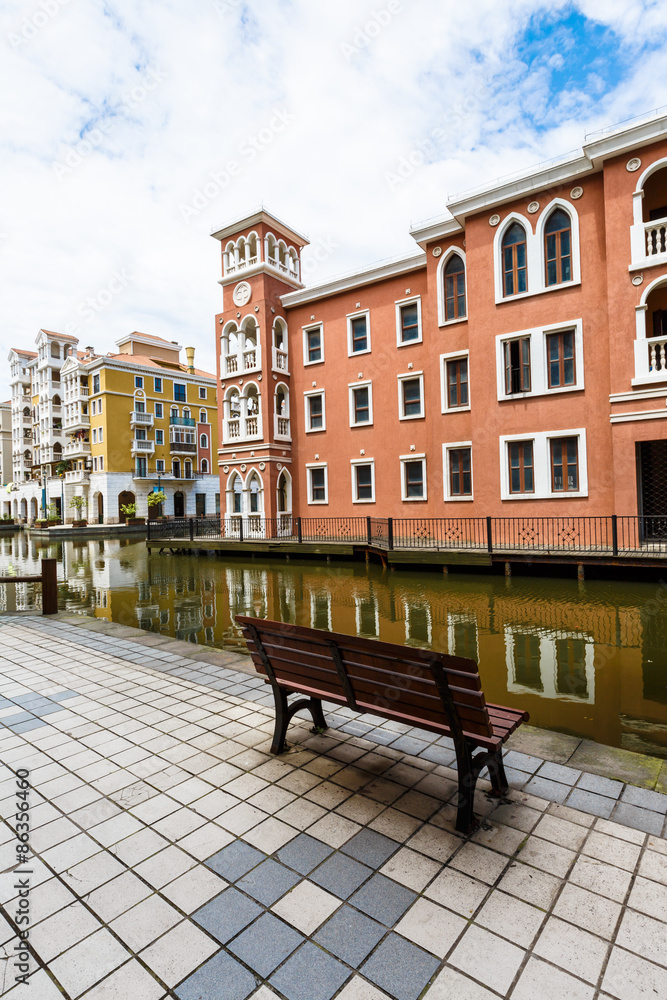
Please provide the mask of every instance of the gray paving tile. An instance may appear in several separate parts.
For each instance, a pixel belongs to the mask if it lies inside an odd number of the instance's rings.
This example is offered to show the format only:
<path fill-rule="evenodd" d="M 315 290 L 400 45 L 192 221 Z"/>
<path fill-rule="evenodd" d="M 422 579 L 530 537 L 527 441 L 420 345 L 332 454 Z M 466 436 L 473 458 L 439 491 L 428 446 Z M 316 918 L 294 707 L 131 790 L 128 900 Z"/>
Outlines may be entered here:
<path fill-rule="evenodd" d="M 401 736 L 391 744 L 392 749 L 395 749 L 405 753 L 417 756 L 422 753 L 428 744 L 411 736 Z"/>
<path fill-rule="evenodd" d="M 316 942 L 356 969 L 386 933 L 386 928 L 369 917 L 344 904 L 314 936 Z"/>
<path fill-rule="evenodd" d="M 417 894 L 380 874 L 376 874 L 354 894 L 349 901 L 353 905 L 368 915 L 380 921 L 388 927 L 393 926 L 416 898 Z"/>
<path fill-rule="evenodd" d="M 667 814 L 667 795 L 630 785 L 626 785 L 621 797 L 623 801 L 644 809 L 648 809 L 660 813 L 664 816 Z"/>
<path fill-rule="evenodd" d="M 46 722 L 35 718 L 34 721 L 28 721 L 17 724 L 19 725 L 8 726 L 9 729 L 16 734 L 20 734 L 26 732 L 45 726 Z"/>
<path fill-rule="evenodd" d="M 583 789 L 578 786 L 571 792 L 565 803 L 572 808 L 604 818 L 609 818 L 615 805 L 615 800 Z"/>
<path fill-rule="evenodd" d="M 564 784 L 574 785 L 577 780 L 581 777 L 582 771 L 559 764 L 551 762 L 545 762 L 537 773 L 538 777 L 560 782 Z"/>
<path fill-rule="evenodd" d="M 300 881 L 300 876 L 271 858 L 269 858 L 253 869 L 237 881 L 237 886 L 249 895 L 266 906 L 272 905 Z"/>
<path fill-rule="evenodd" d="M 508 783 L 513 788 L 517 789 L 522 789 L 531 778 L 529 773 L 506 766 L 505 771 Z M 448 766 L 453 767 L 453 763 Z"/>
<path fill-rule="evenodd" d="M 303 936 L 294 929 L 270 913 L 264 913 L 261 917 L 234 939 L 228 946 L 232 952 L 263 978 L 268 977 L 304 940 Z"/>
<path fill-rule="evenodd" d="M 438 959 L 395 933 L 392 933 L 377 949 L 360 970 L 367 978 L 399 1000 L 417 1000 L 426 985 L 440 964 Z"/>
<path fill-rule="evenodd" d="M 397 842 L 370 829 L 363 829 L 348 841 L 342 849 L 344 853 L 373 868 L 380 868 L 387 860 L 401 845 Z"/>
<path fill-rule="evenodd" d="M 617 804 L 611 817 L 613 821 L 641 831 L 660 836 L 664 822 L 664 816 L 660 813 L 654 812 L 623 801 Z"/>
<path fill-rule="evenodd" d="M 446 766 L 450 766 L 455 759 L 455 752 L 447 748 L 436 745 L 427 746 L 421 753 L 420 756 L 428 761 Z"/>
<path fill-rule="evenodd" d="M 373 874 L 373 870 L 343 853 L 337 852 L 310 874 L 310 880 L 342 899 L 346 899 L 364 882 Z"/>
<path fill-rule="evenodd" d="M 332 853 L 332 848 L 321 841 L 306 834 L 301 834 L 276 853 L 282 863 L 303 875 L 307 875 L 319 864 Z"/>
<path fill-rule="evenodd" d="M 210 959 L 178 987 L 174 991 L 179 1000 L 203 1000 L 247 1000 L 255 990 L 258 984 L 256 978 L 235 959 L 222 950 Z"/>
<path fill-rule="evenodd" d="M 337 960 L 310 942 L 306 942 L 268 981 L 290 1000 L 330 1000 L 350 976 L 350 971 Z"/>
<path fill-rule="evenodd" d="M 237 840 L 208 859 L 205 864 L 228 881 L 234 882 L 267 858 L 267 855 L 242 841 Z"/>
<path fill-rule="evenodd" d="M 622 782 L 617 781 L 598 775 L 584 772 L 577 785 L 577 788 L 592 792 L 615 799 L 618 799 L 624 787 Z"/>
<path fill-rule="evenodd" d="M 387 745 L 393 743 L 396 738 L 396 733 L 380 728 L 372 730 L 366 734 L 365 738 L 378 744 Z"/>
<path fill-rule="evenodd" d="M 233 938 L 262 912 L 262 908 L 255 902 L 233 887 L 229 887 L 194 913 L 192 919 L 216 938 L 224 944 Z"/>
<path fill-rule="evenodd" d="M 534 776 L 526 785 L 524 790 L 535 796 L 556 802 L 563 803 L 571 790 L 571 786 L 545 778 Z"/>
<path fill-rule="evenodd" d="M 511 750 L 504 754 L 503 758 L 506 766 L 532 774 L 544 763 L 543 759 L 535 756 L 522 753 L 522 752 Z"/>

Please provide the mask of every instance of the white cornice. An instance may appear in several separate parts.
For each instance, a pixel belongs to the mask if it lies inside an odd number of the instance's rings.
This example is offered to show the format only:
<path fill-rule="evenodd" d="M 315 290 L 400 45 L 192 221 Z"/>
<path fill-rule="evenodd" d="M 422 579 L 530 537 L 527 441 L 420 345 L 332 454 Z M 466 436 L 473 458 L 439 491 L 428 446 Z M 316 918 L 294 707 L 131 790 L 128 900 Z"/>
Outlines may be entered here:
<path fill-rule="evenodd" d="M 368 268 L 332 279 L 319 285 L 306 288 L 300 291 L 288 293 L 280 297 L 282 304 L 288 308 L 315 300 L 324 298 L 350 290 L 363 285 L 367 285 L 399 275 L 421 269 L 426 266 L 426 253 L 422 253 L 394 261 L 377 263 Z"/>
<path fill-rule="evenodd" d="M 605 159 L 614 156 L 631 151 L 640 146 L 650 144 L 665 138 L 667 131 L 667 115 L 664 108 L 659 113 L 648 120 L 625 124 L 614 129 L 592 134 L 590 141 L 584 143 L 583 148 L 584 153 L 595 167 L 601 166 Z"/>
<path fill-rule="evenodd" d="M 309 239 L 284 223 L 262 206 L 244 217 L 231 220 L 218 229 L 214 228 L 210 231 L 210 235 L 220 241 L 263 223 L 276 232 L 291 241 L 304 246 L 309 244 Z"/>
<path fill-rule="evenodd" d="M 463 226 L 455 219 L 447 216 L 431 222 L 427 221 L 417 226 L 411 227 L 410 234 L 421 247 L 425 250 L 427 244 L 433 241 L 463 232 Z"/>
<path fill-rule="evenodd" d="M 166 379 L 171 379 L 179 382 L 183 381 L 216 385 L 216 375 L 204 376 L 178 371 L 172 368 L 161 368 L 157 366 L 144 366 L 131 361 L 125 362 L 116 357 L 112 359 L 102 356 L 94 359 L 84 366 L 87 373 L 91 373 L 103 367 L 119 371 L 125 371 L 129 370 L 144 373 L 151 376 Z M 128 354 L 128 358 L 133 357 Z"/>
<path fill-rule="evenodd" d="M 179 356 L 182 350 L 182 346 L 175 342 L 169 342 L 162 338 L 153 338 L 148 335 L 143 335 L 139 333 L 132 333 L 117 339 L 114 343 L 118 346 L 131 341 L 150 346 L 156 349 L 160 349 L 169 350 L 175 353 L 178 352 Z"/>
<path fill-rule="evenodd" d="M 239 269 L 233 274 L 224 276 L 217 281 L 222 287 L 238 283 L 258 274 L 263 273 L 295 287 L 295 289 L 302 289 L 303 285 L 300 280 L 262 261 L 257 264 L 250 267 Z"/>

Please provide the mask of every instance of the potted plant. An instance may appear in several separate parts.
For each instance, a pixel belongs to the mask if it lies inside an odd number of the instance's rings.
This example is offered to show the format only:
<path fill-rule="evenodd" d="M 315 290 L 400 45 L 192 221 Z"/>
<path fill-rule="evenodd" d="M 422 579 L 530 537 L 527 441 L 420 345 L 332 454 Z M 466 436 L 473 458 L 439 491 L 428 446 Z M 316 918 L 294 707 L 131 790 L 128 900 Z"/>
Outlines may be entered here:
<path fill-rule="evenodd" d="M 155 490 L 147 495 L 147 501 L 149 513 L 149 520 L 153 517 L 157 518 L 157 520 L 167 520 L 162 515 L 161 511 L 162 505 L 166 500 L 166 496 L 163 490 Z"/>
<path fill-rule="evenodd" d="M 145 524 L 145 518 L 141 517 L 136 517 L 136 510 L 137 508 L 136 503 L 122 504 L 120 507 L 121 512 L 125 515 L 127 525 Z"/>
<path fill-rule="evenodd" d="M 82 508 L 87 505 L 87 501 L 83 496 L 77 495 L 70 498 L 70 508 L 75 508 L 78 516 L 74 519 L 73 524 L 74 527 L 82 527 L 87 525 L 87 520 L 82 518 L 81 515 Z"/>
<path fill-rule="evenodd" d="M 9 513 L 5 513 L 2 517 L 3 524 L 8 525 L 12 525 L 15 523 L 14 519 Z"/>
<path fill-rule="evenodd" d="M 53 526 L 59 525 L 63 522 L 59 518 L 57 505 L 53 502 L 50 502 L 46 508 L 42 507 L 43 517 L 42 519 L 35 522 L 36 526 L 42 528 L 47 528 Z"/>

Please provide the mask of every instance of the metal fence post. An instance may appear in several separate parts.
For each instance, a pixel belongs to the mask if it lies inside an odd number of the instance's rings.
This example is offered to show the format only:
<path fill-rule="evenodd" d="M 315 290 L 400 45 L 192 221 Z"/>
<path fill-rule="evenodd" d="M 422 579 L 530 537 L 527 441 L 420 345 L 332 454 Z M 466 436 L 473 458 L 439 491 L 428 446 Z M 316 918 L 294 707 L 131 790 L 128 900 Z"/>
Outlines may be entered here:
<path fill-rule="evenodd" d="M 486 520 L 487 542 L 487 549 L 489 553 L 493 552 L 492 524 L 492 517 L 487 515 Z"/>
<path fill-rule="evenodd" d="M 58 610 L 57 569 L 57 560 L 53 558 L 42 559 L 41 565 L 42 573 L 42 615 L 56 614 Z"/>
<path fill-rule="evenodd" d="M 617 521 L 618 519 L 616 514 L 611 516 L 612 526 L 612 535 L 613 555 L 616 556 L 618 555 L 618 525 Z"/>
<path fill-rule="evenodd" d="M 239 542 L 243 542 L 244 537 L 243 532 L 243 518 L 242 515 L 239 519 Z"/>
<path fill-rule="evenodd" d="M 389 517 L 387 521 L 388 548 L 393 550 L 393 518 Z"/>
<path fill-rule="evenodd" d="M 301 517 L 297 517 L 296 521 L 297 523 L 297 533 L 298 543 L 302 543 L 302 521 Z"/>
<path fill-rule="evenodd" d="M 371 516 L 367 516 L 366 520 L 367 524 L 366 523 L 367 531 L 367 544 L 370 546 L 372 543 L 372 541 Z"/>
<path fill-rule="evenodd" d="M 193 541 L 194 537 L 194 519 L 190 517 L 189 522 L 189 537 L 190 541 Z"/>
<path fill-rule="evenodd" d="M 150 540 L 151 534 L 150 536 L 151 528 L 151 522 L 149 517 L 147 520 L 147 540 Z"/>

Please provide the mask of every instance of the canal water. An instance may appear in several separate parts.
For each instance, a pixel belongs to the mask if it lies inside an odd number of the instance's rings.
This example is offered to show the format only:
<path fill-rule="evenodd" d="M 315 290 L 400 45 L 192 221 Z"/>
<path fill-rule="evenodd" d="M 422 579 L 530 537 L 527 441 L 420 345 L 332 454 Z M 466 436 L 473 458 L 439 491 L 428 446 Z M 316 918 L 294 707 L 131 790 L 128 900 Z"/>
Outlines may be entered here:
<path fill-rule="evenodd" d="M 382 570 L 381 566 L 347 562 L 286 561 L 149 553 L 144 541 L 117 540 L 41 543 L 24 533 L 0 538 L 0 574 L 38 573 L 42 556 L 58 558 L 60 607 L 217 648 L 245 649 L 233 618 L 239 612 L 474 657 L 478 661 L 488 701 L 527 708 L 533 725 L 667 758 L 667 585 L 655 582 L 581 581 L 562 579 Z M 40 607 L 39 588 L 32 584 L 0 585 L 0 608 L 26 610 Z"/>

